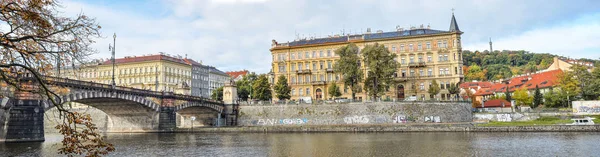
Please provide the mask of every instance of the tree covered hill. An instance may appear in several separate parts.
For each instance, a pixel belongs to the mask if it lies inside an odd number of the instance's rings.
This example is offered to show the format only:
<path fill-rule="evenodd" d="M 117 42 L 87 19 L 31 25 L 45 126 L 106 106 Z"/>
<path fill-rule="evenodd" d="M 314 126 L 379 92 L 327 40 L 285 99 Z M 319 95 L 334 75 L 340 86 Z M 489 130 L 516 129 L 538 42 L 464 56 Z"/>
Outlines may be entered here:
<path fill-rule="evenodd" d="M 516 51 L 508 50 L 490 52 L 486 50 L 482 52 L 478 51 L 474 51 L 464 50 L 463 53 L 464 65 L 463 70 L 466 81 L 477 80 L 481 81 L 492 80 L 496 80 L 504 78 L 509 78 L 516 75 L 520 75 L 545 69 L 549 67 L 553 62 L 554 57 L 564 58 L 565 57 L 546 53 L 532 53 L 527 51 L 521 50 Z M 596 66 L 600 65 L 600 60 L 588 59 L 577 59 L 581 61 L 592 62 Z"/>

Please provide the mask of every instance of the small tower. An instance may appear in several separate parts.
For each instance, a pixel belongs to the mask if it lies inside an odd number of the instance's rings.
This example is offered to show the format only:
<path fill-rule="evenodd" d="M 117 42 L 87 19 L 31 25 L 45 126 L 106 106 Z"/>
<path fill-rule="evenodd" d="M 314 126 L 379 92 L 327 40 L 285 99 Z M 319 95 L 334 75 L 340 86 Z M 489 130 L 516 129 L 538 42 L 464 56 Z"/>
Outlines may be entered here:
<path fill-rule="evenodd" d="M 489 42 L 490 48 L 490 52 L 493 52 L 492 45 L 491 36 Z"/>
<path fill-rule="evenodd" d="M 455 18 L 454 13 L 454 9 L 452 9 L 452 15 L 451 22 L 449 30 L 451 32 L 460 32 L 460 30 Z"/>

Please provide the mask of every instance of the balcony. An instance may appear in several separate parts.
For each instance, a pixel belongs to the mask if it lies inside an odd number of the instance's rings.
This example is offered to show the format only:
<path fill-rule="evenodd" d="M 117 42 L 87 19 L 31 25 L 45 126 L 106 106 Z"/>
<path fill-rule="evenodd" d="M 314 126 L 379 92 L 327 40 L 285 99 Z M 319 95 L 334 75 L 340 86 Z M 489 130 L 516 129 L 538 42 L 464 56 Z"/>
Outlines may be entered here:
<path fill-rule="evenodd" d="M 447 77 L 452 76 L 452 74 L 440 74 L 439 77 Z"/>
<path fill-rule="evenodd" d="M 327 68 L 326 71 L 328 73 L 334 73 L 334 69 L 332 68 Z"/>
<path fill-rule="evenodd" d="M 412 62 L 407 65 L 411 68 L 425 67 L 426 65 L 426 63 L 425 62 L 421 62 L 415 63 L 416 62 Z"/>
<path fill-rule="evenodd" d="M 323 85 L 327 84 L 326 81 L 312 81 L 312 85 Z"/>
<path fill-rule="evenodd" d="M 296 70 L 296 73 L 299 74 L 311 74 L 311 70 Z"/>
<path fill-rule="evenodd" d="M 449 60 L 440 60 L 437 62 L 442 63 L 449 62 Z"/>

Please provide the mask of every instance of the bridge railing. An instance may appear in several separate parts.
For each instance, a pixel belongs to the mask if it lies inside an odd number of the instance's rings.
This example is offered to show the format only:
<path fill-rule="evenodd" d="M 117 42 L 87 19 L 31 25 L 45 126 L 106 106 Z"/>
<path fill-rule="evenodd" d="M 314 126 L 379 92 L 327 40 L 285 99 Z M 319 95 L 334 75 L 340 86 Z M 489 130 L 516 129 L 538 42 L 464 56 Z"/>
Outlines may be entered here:
<path fill-rule="evenodd" d="M 133 94 L 142 95 L 161 98 L 170 98 L 180 100 L 195 101 L 199 101 L 216 104 L 223 104 L 222 101 L 215 100 L 202 97 L 180 94 L 176 94 L 172 92 L 154 91 L 129 87 L 119 86 L 115 86 L 114 89 L 118 92 L 124 92 Z M 52 76 L 41 76 L 45 79 L 41 79 L 46 82 L 44 83 L 51 84 L 69 86 L 75 87 L 96 89 L 103 90 L 113 90 L 112 85 L 100 83 L 72 79 L 56 77 Z M 24 80 L 35 81 L 35 79 L 30 75 L 25 75 Z"/>

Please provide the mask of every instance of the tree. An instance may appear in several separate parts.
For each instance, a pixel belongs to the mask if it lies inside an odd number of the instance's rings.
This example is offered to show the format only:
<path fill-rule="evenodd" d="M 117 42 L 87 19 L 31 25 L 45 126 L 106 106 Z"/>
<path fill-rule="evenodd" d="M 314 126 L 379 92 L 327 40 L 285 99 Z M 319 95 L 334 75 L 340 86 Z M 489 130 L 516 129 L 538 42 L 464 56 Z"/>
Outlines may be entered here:
<path fill-rule="evenodd" d="M 511 95 L 509 91 L 508 87 L 507 85 L 505 95 L 505 99 L 510 102 L 511 101 L 512 101 Z"/>
<path fill-rule="evenodd" d="M 223 99 L 223 87 L 220 87 L 214 90 L 213 91 L 211 95 L 211 97 L 212 99 L 222 101 Z"/>
<path fill-rule="evenodd" d="M 595 92 L 599 89 L 595 88 L 595 84 L 594 82 L 595 80 L 592 74 L 588 70 L 586 66 L 580 65 L 575 64 L 571 67 L 572 71 L 570 71 L 578 82 L 579 82 L 579 85 L 581 93 L 577 93 L 579 94 L 586 100 L 592 100 L 596 98 Z"/>
<path fill-rule="evenodd" d="M 544 98 L 545 102 L 544 103 L 545 107 L 559 107 L 566 103 L 567 99 L 564 94 L 559 94 L 563 91 L 561 91 L 557 89 L 554 89 L 544 94 Z"/>
<path fill-rule="evenodd" d="M 481 70 L 483 69 L 479 66 L 475 64 L 472 64 L 468 69 L 466 75 L 465 73 L 465 78 L 468 80 L 478 80 L 482 81 L 486 80 L 486 76 L 487 70 Z"/>
<path fill-rule="evenodd" d="M 543 96 L 540 91 L 538 87 L 538 85 L 536 85 L 535 91 L 533 99 L 533 106 L 531 107 L 536 108 L 540 105 L 541 103 L 542 105 L 543 97 Z"/>
<path fill-rule="evenodd" d="M 257 79 L 258 75 L 257 75 L 253 72 L 251 72 L 246 75 L 240 80 L 236 82 L 238 96 L 241 100 L 245 101 L 253 94 L 250 92 L 254 91 L 252 89 L 253 82 Z"/>
<path fill-rule="evenodd" d="M 336 84 L 337 83 L 331 83 L 328 88 L 328 95 L 329 93 L 330 97 L 335 98 L 341 96 L 342 94 L 339 88 Z"/>
<path fill-rule="evenodd" d="M 453 84 L 452 83 L 448 89 L 448 92 L 454 96 L 454 97 L 458 97 L 459 92 L 460 94 L 460 90 L 459 86 L 460 82 L 459 83 Z"/>
<path fill-rule="evenodd" d="M 275 89 L 276 96 L 279 100 L 283 100 L 290 99 L 291 97 L 290 93 L 291 91 L 291 87 L 288 86 L 287 79 L 284 75 L 280 75 L 278 78 L 276 85 L 274 87 L 274 91 Z"/>
<path fill-rule="evenodd" d="M 517 106 L 528 105 L 532 106 L 531 105 L 533 100 L 533 97 L 529 95 L 526 88 L 519 88 L 514 92 L 514 96 L 515 102 Z"/>
<path fill-rule="evenodd" d="M 438 95 L 440 91 L 440 87 L 439 87 L 437 82 L 436 80 L 432 80 L 431 84 L 433 84 L 428 88 L 428 92 L 433 98 L 437 98 L 436 95 L 437 97 L 437 93 Z"/>
<path fill-rule="evenodd" d="M 383 45 L 376 43 L 372 45 L 368 45 L 360 52 L 362 53 L 366 68 L 369 70 L 364 84 L 364 88 L 371 97 L 375 100 L 381 95 L 383 95 L 387 88 L 394 85 L 393 75 L 397 70 L 397 61 L 393 60 L 396 58 L 396 54 L 389 52 L 387 48 Z"/>
<path fill-rule="evenodd" d="M 578 80 L 575 77 L 574 73 L 572 72 L 565 72 L 558 75 L 558 86 L 561 90 L 560 89 L 561 93 L 559 93 L 563 95 L 569 100 L 567 101 L 573 100 L 575 96 L 579 95 L 581 92 L 580 84 Z M 569 103 L 568 101 L 566 106 L 569 106 L 570 101 Z"/>
<path fill-rule="evenodd" d="M 334 51 L 340 57 L 336 64 L 334 64 L 334 69 L 335 73 L 342 74 L 342 81 L 347 88 L 349 86 L 352 92 L 352 97 L 353 101 L 356 97 L 355 94 L 360 90 L 360 86 L 358 85 L 363 79 L 363 73 L 361 69 L 360 63 L 360 59 L 358 55 L 359 51 L 358 47 L 355 44 L 351 43 L 347 45 L 339 48 Z"/>
<path fill-rule="evenodd" d="M 2 0 L 0 4 L 0 21 L 2 21 L 0 29 L 0 85 L 18 91 L 36 94 L 49 101 L 58 109 L 63 122 L 56 127 L 63 136 L 62 146 L 58 152 L 69 156 L 80 155 L 94 156 L 102 155 L 114 150 L 113 144 L 107 143 L 98 132 L 89 115 L 69 111 L 64 105 L 60 95 L 62 90 L 50 87 L 42 80 L 43 75 L 48 75 L 56 68 L 54 64 L 60 61 L 59 66 L 79 64 L 85 62 L 86 57 L 96 52 L 91 46 L 95 41 L 93 40 L 100 37 L 100 27 L 93 18 L 80 14 L 73 17 L 67 17 L 61 16 L 60 5 L 56 0 L 38 0 L 24 1 Z M 36 86 L 24 88 L 20 86 L 19 74 L 30 73 L 35 79 Z"/>
<path fill-rule="evenodd" d="M 259 76 L 256 81 L 255 80 L 252 87 L 253 91 L 252 93 L 253 93 L 252 97 L 256 99 L 265 101 L 266 100 L 270 100 L 272 96 L 271 90 L 270 87 L 267 76 L 263 74 Z"/>

